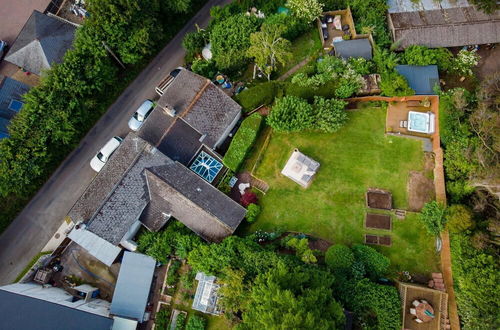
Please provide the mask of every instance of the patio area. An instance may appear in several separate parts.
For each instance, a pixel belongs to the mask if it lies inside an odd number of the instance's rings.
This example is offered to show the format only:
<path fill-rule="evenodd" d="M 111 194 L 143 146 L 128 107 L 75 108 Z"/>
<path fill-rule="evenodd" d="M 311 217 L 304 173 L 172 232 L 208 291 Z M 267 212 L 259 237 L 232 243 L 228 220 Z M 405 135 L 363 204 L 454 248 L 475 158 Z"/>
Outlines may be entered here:
<path fill-rule="evenodd" d="M 438 112 L 437 106 L 438 107 L 437 103 L 430 100 L 426 100 L 422 97 L 418 97 L 420 98 L 391 102 L 389 102 L 387 110 L 386 125 L 386 133 L 393 134 L 397 134 L 421 137 L 426 138 L 431 138 L 435 133 L 435 122 L 438 118 L 434 115 Z"/>

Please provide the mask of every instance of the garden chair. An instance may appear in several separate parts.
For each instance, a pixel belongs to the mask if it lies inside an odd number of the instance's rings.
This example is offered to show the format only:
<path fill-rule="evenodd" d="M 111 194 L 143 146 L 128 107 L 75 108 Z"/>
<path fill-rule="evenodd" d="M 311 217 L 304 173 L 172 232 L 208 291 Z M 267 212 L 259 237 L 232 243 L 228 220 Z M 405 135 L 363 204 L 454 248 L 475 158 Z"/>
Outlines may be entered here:
<path fill-rule="evenodd" d="M 414 308 L 410 308 L 410 314 L 415 315 L 416 315 L 416 309 Z"/>

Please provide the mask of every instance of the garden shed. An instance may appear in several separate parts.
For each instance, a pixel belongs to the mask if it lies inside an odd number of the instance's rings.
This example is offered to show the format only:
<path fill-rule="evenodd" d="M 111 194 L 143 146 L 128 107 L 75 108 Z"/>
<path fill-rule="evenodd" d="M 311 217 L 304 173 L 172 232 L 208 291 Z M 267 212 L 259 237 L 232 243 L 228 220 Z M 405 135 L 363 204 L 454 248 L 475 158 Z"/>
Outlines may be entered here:
<path fill-rule="evenodd" d="M 311 183 L 313 178 L 320 166 L 320 163 L 307 156 L 302 153 L 297 149 L 294 149 L 293 153 L 287 162 L 281 173 L 291 179 L 305 188 L 307 188 Z"/>
<path fill-rule="evenodd" d="M 344 59 L 355 58 L 361 57 L 367 60 L 372 60 L 372 46 L 368 38 L 364 38 L 362 39 L 344 40 L 334 43 L 335 55 Z"/>

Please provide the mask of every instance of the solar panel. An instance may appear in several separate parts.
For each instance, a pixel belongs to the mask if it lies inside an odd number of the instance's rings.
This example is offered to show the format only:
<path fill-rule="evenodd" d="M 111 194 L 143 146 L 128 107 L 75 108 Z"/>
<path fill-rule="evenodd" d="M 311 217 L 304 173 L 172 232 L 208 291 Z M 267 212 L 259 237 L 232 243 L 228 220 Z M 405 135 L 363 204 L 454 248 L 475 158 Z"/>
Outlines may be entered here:
<path fill-rule="evenodd" d="M 24 104 L 23 102 L 16 100 L 12 99 L 8 107 L 9 109 L 17 112 L 20 111 Z"/>
<path fill-rule="evenodd" d="M 191 170 L 207 181 L 211 183 L 215 178 L 220 171 L 222 169 L 223 165 L 213 157 L 206 153 L 207 152 L 202 151 L 196 158 L 190 167 Z"/>

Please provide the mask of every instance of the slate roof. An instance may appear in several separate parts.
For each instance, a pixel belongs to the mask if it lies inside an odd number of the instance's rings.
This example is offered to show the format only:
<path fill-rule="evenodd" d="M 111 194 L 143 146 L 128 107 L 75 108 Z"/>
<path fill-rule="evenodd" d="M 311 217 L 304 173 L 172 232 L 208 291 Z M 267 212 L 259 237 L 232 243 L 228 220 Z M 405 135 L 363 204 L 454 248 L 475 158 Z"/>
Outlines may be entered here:
<path fill-rule="evenodd" d="M 494 13 L 489 15 L 478 10 L 465 0 L 454 1 L 444 0 L 439 2 L 433 1 L 422 1 L 416 4 L 410 0 L 389 0 L 389 23 L 393 36 L 394 41 L 398 41 L 403 49 L 413 44 L 424 45 L 430 47 L 452 47 L 468 45 L 494 43 L 500 42 L 500 11 L 498 10 Z"/>
<path fill-rule="evenodd" d="M 187 167 L 202 145 L 201 138 L 202 140 L 202 135 L 183 120 L 177 120 L 171 127 L 160 143 L 158 145 L 158 149 L 174 161 L 178 161 Z"/>
<path fill-rule="evenodd" d="M 147 185 L 143 172 L 146 168 L 173 163 L 170 159 L 154 148 L 148 145 L 120 181 L 107 199 L 92 218 L 88 224 L 87 230 L 99 236 L 113 244 L 118 245 L 133 223 L 137 221 L 145 208 L 149 202 Z"/>
<path fill-rule="evenodd" d="M 2 78 L 0 75 L 0 117 L 7 119 L 11 119 L 17 112 L 14 110 L 8 108 L 12 100 L 22 101 L 22 95 L 29 91 L 31 87 L 23 83 L 9 77 Z"/>
<path fill-rule="evenodd" d="M 338 56 L 344 59 L 360 57 L 370 60 L 372 59 L 372 47 L 370 42 L 368 38 L 361 39 L 345 40 L 333 43 L 336 56 Z"/>
<path fill-rule="evenodd" d="M 156 263 L 155 259 L 139 253 L 125 252 L 121 265 L 110 309 L 110 313 L 117 316 L 136 320 L 139 322 L 143 321 L 153 278 Z"/>
<path fill-rule="evenodd" d="M 42 69 L 48 69 L 54 63 L 60 63 L 67 50 L 71 48 L 75 33 L 76 27 L 57 18 L 45 15 L 40 12 L 35 10 L 30 17 L 14 42 L 6 56 L 5 60 L 36 74 L 40 76 Z"/>
<path fill-rule="evenodd" d="M 170 123 L 165 112 L 156 114 L 157 118 L 169 126 L 160 125 L 159 123 L 152 123 L 153 119 L 151 114 L 141 130 L 144 131 L 149 130 L 150 132 L 144 133 L 146 140 L 154 144 L 161 142 L 157 139 L 169 138 L 163 134 L 173 125 L 173 121 L 183 120 L 194 130 L 200 134 L 205 136 L 203 143 L 211 148 L 215 148 L 228 131 L 227 130 L 232 128 L 241 115 L 241 106 L 219 88 L 207 79 L 187 70 L 182 69 L 160 98 L 158 102 L 158 107 L 153 112 L 159 112 L 161 108 L 175 109 L 176 114 Z M 155 133 L 150 131 L 155 129 Z"/>
<path fill-rule="evenodd" d="M 397 65 L 395 69 L 402 75 L 405 77 L 410 87 L 414 90 L 416 95 L 435 95 L 434 88 L 435 84 L 439 86 L 439 77 L 437 65 L 420 66 L 408 65 Z"/>
<path fill-rule="evenodd" d="M 5 329 L 28 329 L 47 330 L 60 329 L 85 330 L 90 329 L 101 330 L 108 330 L 112 327 L 113 320 L 109 318 L 57 304 L 23 295 L 10 292 L 0 289 L 0 309 L 2 313 L 0 320 L 0 328 Z"/>
<path fill-rule="evenodd" d="M 165 201 L 165 207 L 169 209 L 172 216 L 180 221 L 203 238 L 209 241 L 220 241 L 234 232 L 246 214 L 247 210 L 178 162 L 174 162 L 168 165 L 147 169 L 146 172 L 151 198 Z"/>

